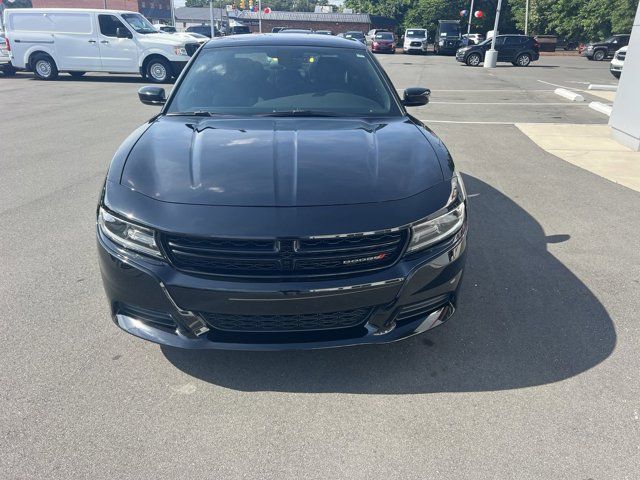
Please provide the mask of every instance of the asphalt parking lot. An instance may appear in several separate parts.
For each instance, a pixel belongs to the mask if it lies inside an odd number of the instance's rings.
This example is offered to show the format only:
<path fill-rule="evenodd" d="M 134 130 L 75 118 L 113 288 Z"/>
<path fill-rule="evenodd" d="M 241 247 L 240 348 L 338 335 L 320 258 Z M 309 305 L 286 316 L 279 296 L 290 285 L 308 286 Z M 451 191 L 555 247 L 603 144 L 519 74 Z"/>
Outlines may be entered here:
<path fill-rule="evenodd" d="M 545 57 L 527 69 L 504 66 L 491 70 L 461 66 L 451 57 L 395 55 L 379 57 L 397 87 L 424 86 L 433 89 L 431 104 L 414 110 L 447 144 L 465 178 L 470 200 L 471 228 L 467 267 L 458 311 L 450 322 L 426 334 L 392 345 L 305 352 L 192 352 L 163 348 L 124 334 L 110 321 L 100 279 L 94 236 L 96 203 L 110 157 L 125 137 L 157 111 L 138 102 L 136 92 L 144 81 L 131 77 L 94 75 L 78 80 L 62 75 L 58 82 L 38 82 L 27 73 L 0 80 L 3 120 L 0 136 L 0 474 L 4 478 L 355 478 L 636 479 L 640 465 L 640 329 L 637 316 L 640 309 L 640 194 L 568 163 L 540 149 L 514 123 L 606 124 L 606 116 L 552 94 L 557 85 L 581 90 L 588 83 L 615 83 L 607 64 L 574 57 Z"/>

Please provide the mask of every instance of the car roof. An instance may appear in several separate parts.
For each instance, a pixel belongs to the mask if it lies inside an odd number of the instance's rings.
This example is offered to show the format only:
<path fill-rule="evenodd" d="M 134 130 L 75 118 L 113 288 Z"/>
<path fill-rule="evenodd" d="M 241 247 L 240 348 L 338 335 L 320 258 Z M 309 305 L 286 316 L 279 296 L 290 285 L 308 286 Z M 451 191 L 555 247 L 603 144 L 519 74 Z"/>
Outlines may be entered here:
<path fill-rule="evenodd" d="M 205 44 L 204 49 L 218 48 L 232 46 L 257 46 L 261 45 L 268 46 L 308 46 L 329 47 L 359 49 L 366 49 L 365 45 L 341 37 L 324 35 L 291 33 L 286 35 L 281 35 L 277 33 L 265 33 L 263 34 L 258 34 L 239 36 L 233 36 L 218 38 Z"/>

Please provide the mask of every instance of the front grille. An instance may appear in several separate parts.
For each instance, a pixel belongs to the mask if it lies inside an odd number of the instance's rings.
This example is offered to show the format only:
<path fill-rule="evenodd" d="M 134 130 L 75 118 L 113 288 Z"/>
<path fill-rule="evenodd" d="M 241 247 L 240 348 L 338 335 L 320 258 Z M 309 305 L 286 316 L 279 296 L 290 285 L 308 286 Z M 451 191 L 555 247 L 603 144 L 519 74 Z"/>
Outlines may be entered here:
<path fill-rule="evenodd" d="M 367 235 L 361 234 L 338 237 L 295 239 L 254 239 L 206 238 L 171 235 L 164 235 L 161 242 L 170 261 L 177 269 L 191 273 L 222 276 L 283 278 L 325 276 L 339 276 L 363 271 L 379 269 L 392 265 L 401 254 L 405 246 L 408 234 L 406 230 Z"/>
<path fill-rule="evenodd" d="M 367 320 L 372 310 L 371 306 L 352 310 L 324 313 L 297 314 L 291 315 L 242 315 L 234 314 L 200 313 L 208 325 L 216 329 L 231 332 L 291 332 L 338 329 L 355 327 Z"/>
<path fill-rule="evenodd" d="M 410 43 L 410 46 L 415 47 L 419 47 L 423 44 L 420 43 L 422 42 L 414 41 Z"/>

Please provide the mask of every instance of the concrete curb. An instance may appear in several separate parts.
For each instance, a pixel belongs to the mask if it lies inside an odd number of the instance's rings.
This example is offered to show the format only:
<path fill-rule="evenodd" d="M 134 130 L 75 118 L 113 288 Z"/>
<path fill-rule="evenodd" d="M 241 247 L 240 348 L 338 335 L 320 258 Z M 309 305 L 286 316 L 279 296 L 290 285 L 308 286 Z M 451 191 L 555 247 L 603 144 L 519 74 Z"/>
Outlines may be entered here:
<path fill-rule="evenodd" d="M 588 90 L 592 90 L 613 91 L 617 91 L 618 87 L 617 85 L 613 85 L 595 84 L 591 84 L 588 86 Z"/>
<path fill-rule="evenodd" d="M 612 106 L 604 104 L 600 102 L 589 102 L 589 107 L 594 110 L 609 116 L 611 115 L 612 107 Z"/>
<path fill-rule="evenodd" d="M 558 95 L 568 99 L 575 102 L 580 101 L 584 101 L 584 98 L 581 94 L 574 92 L 568 90 L 563 88 L 558 88 L 554 90 L 554 93 Z"/>

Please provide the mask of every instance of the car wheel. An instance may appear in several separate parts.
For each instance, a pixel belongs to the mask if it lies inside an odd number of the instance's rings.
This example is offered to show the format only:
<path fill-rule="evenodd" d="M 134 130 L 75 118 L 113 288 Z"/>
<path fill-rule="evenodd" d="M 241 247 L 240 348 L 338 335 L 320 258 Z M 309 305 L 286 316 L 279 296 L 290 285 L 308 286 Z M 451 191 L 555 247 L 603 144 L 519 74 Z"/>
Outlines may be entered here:
<path fill-rule="evenodd" d="M 3 74 L 6 76 L 14 76 L 16 75 L 17 69 L 10 64 L 6 64 L 2 69 Z"/>
<path fill-rule="evenodd" d="M 480 54 L 476 53 L 473 53 L 468 56 L 466 60 L 466 64 L 469 66 L 477 66 L 481 63 L 481 59 Z"/>
<path fill-rule="evenodd" d="M 147 79 L 154 83 L 165 83 L 169 81 L 172 75 L 171 71 L 171 67 L 168 61 L 163 58 L 154 58 L 147 63 L 146 72 Z"/>
<path fill-rule="evenodd" d="M 604 50 L 596 50 L 593 55 L 593 59 L 596 61 L 600 61 L 604 60 L 606 55 Z"/>
<path fill-rule="evenodd" d="M 83 76 L 87 72 L 81 71 L 72 71 L 67 73 L 71 76 L 75 78 L 79 78 Z"/>
<path fill-rule="evenodd" d="M 40 54 L 35 57 L 33 61 L 33 68 L 34 74 L 37 79 L 44 80 L 55 80 L 58 76 L 58 70 L 56 65 L 53 59 L 48 55 L 44 54 Z"/>
<path fill-rule="evenodd" d="M 517 56 L 516 60 L 516 64 L 521 67 L 526 67 L 527 65 L 528 67 L 531 62 L 531 57 L 528 53 L 524 53 Z"/>

